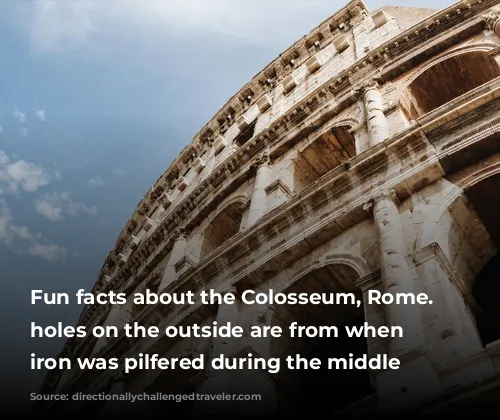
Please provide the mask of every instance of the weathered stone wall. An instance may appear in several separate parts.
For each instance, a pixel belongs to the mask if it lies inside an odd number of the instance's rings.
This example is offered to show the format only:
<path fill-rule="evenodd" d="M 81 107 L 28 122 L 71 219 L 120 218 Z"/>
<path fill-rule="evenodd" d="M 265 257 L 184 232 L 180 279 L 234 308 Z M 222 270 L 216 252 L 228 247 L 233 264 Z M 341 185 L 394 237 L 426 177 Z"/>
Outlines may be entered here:
<path fill-rule="evenodd" d="M 392 293 L 427 293 L 435 304 L 422 306 L 366 305 L 361 310 L 365 320 L 375 326 L 404 326 L 404 338 L 368 338 L 368 355 L 385 354 L 402 358 L 401 372 L 369 372 L 373 392 L 365 402 L 372 409 L 431 407 L 434 401 L 493 379 L 498 372 L 497 343 L 482 344 L 476 325 L 478 305 L 473 296 L 475 279 L 497 252 L 496 222 L 484 217 L 484 206 L 470 190 L 499 173 L 500 94 L 499 67 L 500 23 L 494 1 L 459 2 L 442 11 L 391 7 L 370 13 L 360 1 L 354 1 L 285 52 L 238 93 L 195 138 L 142 201 L 109 256 L 94 290 L 139 291 L 147 288 L 164 292 L 207 289 L 242 291 L 246 289 L 284 291 L 298 288 L 310 292 L 319 287 L 355 292 L 365 298 L 371 289 Z M 325 324 L 350 321 L 360 313 L 299 312 L 272 306 L 220 305 L 216 308 L 183 306 L 132 308 L 129 303 L 120 308 L 86 307 L 79 322 L 87 324 L 124 322 L 134 320 L 159 326 L 230 320 L 247 328 L 254 324 L 286 325 L 288 321 L 319 317 Z M 63 352 L 79 355 L 91 348 L 100 356 L 155 352 L 172 356 L 254 353 L 266 357 L 280 357 L 291 352 L 312 350 L 307 340 L 257 340 L 246 337 L 238 340 L 138 340 L 133 343 L 123 337 L 94 343 L 69 341 Z M 262 392 L 267 398 L 260 411 L 271 415 L 289 405 L 300 378 L 293 373 L 246 372 L 235 375 L 207 371 L 171 379 L 204 391 L 229 387 L 233 390 Z M 46 388 L 100 390 L 113 378 L 112 372 L 86 373 L 76 377 L 55 372 L 47 381 Z M 433 82 L 448 81 L 441 90 L 446 102 L 439 107 L 436 91 L 428 92 L 427 110 L 417 116 L 418 99 L 411 91 L 412 83 L 423 74 Z M 127 382 L 134 391 L 164 386 L 158 372 L 131 374 Z M 480 84 L 469 80 L 468 92 L 458 94 L 456 87 L 471 69 L 485 77 Z M 451 72 L 457 63 L 467 67 L 463 72 Z M 213 249 L 205 245 L 207 238 L 218 244 Z M 479 62 L 488 64 L 487 69 L 473 67 Z"/>

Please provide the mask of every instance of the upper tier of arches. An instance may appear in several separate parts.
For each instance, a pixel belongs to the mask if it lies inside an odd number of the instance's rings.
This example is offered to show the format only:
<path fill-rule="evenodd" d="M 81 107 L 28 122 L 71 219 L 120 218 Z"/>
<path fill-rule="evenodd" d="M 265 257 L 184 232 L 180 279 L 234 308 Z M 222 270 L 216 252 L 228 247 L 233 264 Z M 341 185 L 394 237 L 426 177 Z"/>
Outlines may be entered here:
<path fill-rule="evenodd" d="M 172 215 L 173 220 L 179 218 L 174 213 L 179 209 L 184 211 L 182 204 L 188 204 L 185 199 L 179 203 L 172 203 L 168 194 L 168 184 L 175 185 L 176 189 L 184 191 L 186 196 L 197 196 L 203 189 L 216 184 L 221 185 L 215 180 L 225 171 L 225 167 L 218 171 L 213 167 L 211 176 L 201 183 L 195 180 L 190 186 L 186 175 L 179 168 L 188 165 L 192 165 L 191 175 L 195 178 L 205 167 L 204 154 L 208 146 L 213 148 L 217 142 L 200 135 L 186 148 L 145 197 L 122 233 L 104 266 L 100 276 L 101 282 L 118 266 L 126 264 L 127 260 L 120 262 L 120 255 L 122 250 L 130 247 L 137 248 L 142 240 L 140 235 L 147 237 L 147 233 L 151 228 L 153 233 L 162 222 L 164 228 L 158 230 L 160 237 L 165 230 L 165 216 Z M 388 51 L 395 49 L 395 54 L 406 38 L 408 47 L 417 42 L 418 28 L 427 28 L 427 32 L 437 27 L 436 33 L 441 31 L 440 17 L 453 14 L 452 25 L 457 23 L 454 19 L 466 21 L 480 12 L 474 8 L 487 8 L 488 4 L 472 2 L 470 10 L 458 12 L 456 4 L 423 21 L 371 51 L 364 58 L 375 65 L 379 60 L 387 60 Z M 259 146 L 257 144 L 270 141 L 277 127 L 285 127 L 288 122 L 294 122 L 301 113 L 302 102 L 307 103 L 307 97 L 295 108 L 291 108 L 288 117 L 275 123 L 261 134 L 252 124 L 256 121 L 241 120 L 235 119 L 235 124 L 242 133 L 246 133 L 248 129 L 252 128 L 254 136 L 242 144 L 241 149 L 228 154 L 226 160 L 230 165 L 237 166 L 237 159 Z M 346 92 L 355 74 L 363 71 L 358 61 L 341 73 L 338 78 L 330 81 L 329 85 L 332 95 L 336 88 L 339 92 Z M 353 7 L 359 6 L 360 2 L 352 2 L 341 11 L 339 16 L 348 16 L 353 19 L 360 14 L 350 14 Z M 417 96 L 417 101 L 422 107 L 421 112 L 431 110 L 430 99 Z M 425 73 L 414 80 L 408 91 L 418 91 L 418 85 L 429 75 Z M 494 74 L 493 67 L 485 67 L 484 79 L 489 81 Z M 314 107 L 315 100 L 322 95 L 321 89 L 317 89 L 310 105 Z M 445 64 L 437 64 L 432 71 L 439 70 L 444 65 L 454 65 L 452 61 Z M 471 82 L 473 88 L 483 81 L 479 79 Z M 352 155 L 352 151 L 346 151 L 346 162 Z M 458 93 L 449 92 L 451 98 Z M 342 136 L 353 135 L 352 131 Z M 346 104 L 350 103 L 351 99 L 346 99 Z M 362 5 L 360 11 L 367 9 Z M 307 164 L 307 157 L 302 163 Z M 155 211 L 160 206 L 162 211 Z M 348 142 L 353 143 L 352 137 Z M 302 165 L 298 163 L 298 168 Z"/>

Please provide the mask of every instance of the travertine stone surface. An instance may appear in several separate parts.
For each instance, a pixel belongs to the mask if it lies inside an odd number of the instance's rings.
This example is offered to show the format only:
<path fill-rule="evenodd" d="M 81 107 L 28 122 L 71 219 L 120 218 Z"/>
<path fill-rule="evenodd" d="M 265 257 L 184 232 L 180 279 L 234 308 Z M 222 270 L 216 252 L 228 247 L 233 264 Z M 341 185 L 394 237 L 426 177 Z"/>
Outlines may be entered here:
<path fill-rule="evenodd" d="M 168 262 L 166 267 L 161 281 L 159 290 L 163 290 L 171 283 L 177 279 L 177 274 L 175 269 L 175 265 L 185 256 L 185 254 L 187 243 L 187 236 L 185 232 L 181 231 L 177 232 L 172 250 L 169 257 Z"/>
<path fill-rule="evenodd" d="M 364 101 L 367 115 L 366 114 L 369 135 L 370 137 L 370 146 L 374 146 L 388 139 L 389 137 L 389 130 L 386 118 L 384 114 L 384 106 L 382 94 L 376 86 L 368 85 L 363 90 Z"/>
<path fill-rule="evenodd" d="M 441 11 L 392 5 L 372 12 L 360 1 L 353 0 L 290 47 L 238 91 L 200 131 L 162 175 L 140 203 L 116 241 L 93 288 L 93 293 L 112 290 L 128 294 L 127 305 L 112 307 L 87 305 L 80 316 L 79 325 L 118 325 L 134 321 L 163 328 L 174 325 L 208 324 L 228 319 L 245 327 L 244 337 L 231 340 L 186 338 L 133 340 L 121 336 L 107 340 L 69 339 L 60 357 L 131 357 L 140 353 L 157 353 L 166 357 L 233 356 L 251 355 L 279 359 L 298 353 L 308 357 L 345 357 L 349 354 L 398 355 L 402 369 L 391 371 L 308 372 L 282 370 L 276 374 L 260 369 L 229 373 L 206 370 L 200 372 L 136 371 L 125 376 L 133 391 L 193 392 L 197 390 L 263 394 L 262 403 L 190 407 L 197 413 L 238 415 L 241 411 L 270 416 L 278 414 L 324 415 L 339 411 L 351 415 L 385 410 L 412 413 L 419 409 L 432 412 L 486 398 L 499 388 L 499 334 L 488 335 L 484 325 L 499 315 L 491 312 L 498 271 L 494 271 L 500 239 L 498 215 L 500 179 L 500 41 L 498 0 L 460 1 Z M 291 324 L 336 326 L 357 325 L 364 320 L 374 326 L 404 326 L 404 338 L 377 337 L 355 340 L 284 337 L 254 339 L 247 334 L 252 325 L 287 326 Z M 240 294 L 247 289 L 265 293 L 355 293 L 362 301 L 361 306 L 243 305 Z M 238 305 L 155 305 L 137 308 L 130 298 L 133 293 L 149 289 L 154 292 L 228 290 L 232 287 L 238 297 Z M 105 392 L 115 373 L 110 371 L 51 371 L 40 392 Z M 374 290 L 393 293 L 427 293 L 433 305 L 367 305 L 368 294 Z M 65 409 L 71 413 L 88 408 L 81 403 Z M 39 410 L 57 408 L 59 404 L 46 402 Z M 324 393 L 323 382 L 338 391 Z"/>
<path fill-rule="evenodd" d="M 389 293 L 395 296 L 399 293 L 415 293 L 414 282 L 414 274 L 410 269 L 406 260 L 406 246 L 398 207 L 396 202 L 397 198 L 394 190 L 384 191 L 373 200 L 373 217 L 378 231 L 380 251 L 380 263 L 381 276 L 384 292 Z M 425 341 L 424 326 L 422 321 L 420 305 L 397 305 L 387 305 L 387 326 L 402 326 L 405 332 L 402 338 L 393 338 L 390 343 L 390 354 L 397 357 L 423 346 Z"/>
<path fill-rule="evenodd" d="M 266 212 L 268 204 L 267 203 L 267 194 L 266 189 L 272 181 L 272 176 L 273 172 L 271 167 L 269 164 L 269 159 L 267 154 L 256 161 L 257 168 L 250 206 L 248 218 L 246 225 L 247 229 L 255 224 Z"/>

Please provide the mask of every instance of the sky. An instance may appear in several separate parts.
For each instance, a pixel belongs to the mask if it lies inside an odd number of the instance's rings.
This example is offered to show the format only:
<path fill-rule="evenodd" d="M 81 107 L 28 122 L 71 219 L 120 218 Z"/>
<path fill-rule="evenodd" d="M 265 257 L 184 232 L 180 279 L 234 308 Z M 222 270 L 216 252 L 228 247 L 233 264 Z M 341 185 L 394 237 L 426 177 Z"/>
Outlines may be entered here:
<path fill-rule="evenodd" d="M 36 391 L 46 373 L 29 369 L 30 352 L 42 357 L 56 356 L 65 340 L 30 339 L 30 322 L 45 326 L 61 321 L 66 325 L 75 324 L 81 308 L 74 305 L 50 307 L 30 304 L 31 289 L 73 294 L 80 288 L 90 290 L 119 233 L 146 192 L 182 149 L 228 99 L 281 52 L 343 6 L 346 1 L 317 0 L 1 0 L 0 5 L 0 48 L 2 59 L 0 78 L 0 276 L 2 283 L 1 304 L 2 350 L 0 367 L 20 373 L 10 383 L 15 389 Z M 366 0 L 366 4 L 372 11 L 386 4 L 422 7 L 444 8 L 453 2 L 440 0 Z"/>

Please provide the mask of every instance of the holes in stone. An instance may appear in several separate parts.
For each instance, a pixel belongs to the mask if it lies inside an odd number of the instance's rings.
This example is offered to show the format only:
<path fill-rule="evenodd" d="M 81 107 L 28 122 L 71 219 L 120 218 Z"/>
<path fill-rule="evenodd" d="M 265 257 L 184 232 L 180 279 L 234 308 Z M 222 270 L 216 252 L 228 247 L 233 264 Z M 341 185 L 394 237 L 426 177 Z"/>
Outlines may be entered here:
<path fill-rule="evenodd" d="M 254 135 L 256 123 L 257 120 L 254 120 L 247 128 L 236 137 L 235 142 L 240 147 L 247 143 Z"/>

